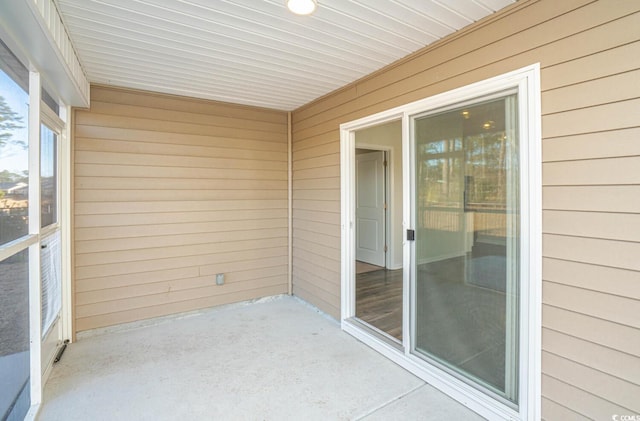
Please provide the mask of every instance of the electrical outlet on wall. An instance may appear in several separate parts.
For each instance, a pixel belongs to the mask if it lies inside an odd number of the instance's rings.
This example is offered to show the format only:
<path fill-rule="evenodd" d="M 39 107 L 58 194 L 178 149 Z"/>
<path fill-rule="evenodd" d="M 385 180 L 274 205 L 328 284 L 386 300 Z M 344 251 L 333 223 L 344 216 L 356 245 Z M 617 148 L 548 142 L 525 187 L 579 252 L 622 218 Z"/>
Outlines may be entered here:
<path fill-rule="evenodd" d="M 216 274 L 216 285 L 223 285 L 224 283 L 224 274 L 222 273 L 218 273 L 220 274 Z"/>

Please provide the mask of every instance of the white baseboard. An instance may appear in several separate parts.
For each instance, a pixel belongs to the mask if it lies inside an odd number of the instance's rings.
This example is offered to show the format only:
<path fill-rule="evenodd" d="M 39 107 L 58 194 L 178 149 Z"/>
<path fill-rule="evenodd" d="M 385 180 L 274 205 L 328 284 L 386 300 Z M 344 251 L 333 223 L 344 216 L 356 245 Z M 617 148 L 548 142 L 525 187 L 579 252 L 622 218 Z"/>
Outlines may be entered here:
<path fill-rule="evenodd" d="M 454 252 L 441 255 L 432 257 L 422 258 L 417 261 L 418 265 L 436 262 L 449 259 L 458 257 L 462 257 L 466 255 L 466 252 L 462 251 L 457 251 L 459 252 Z"/>

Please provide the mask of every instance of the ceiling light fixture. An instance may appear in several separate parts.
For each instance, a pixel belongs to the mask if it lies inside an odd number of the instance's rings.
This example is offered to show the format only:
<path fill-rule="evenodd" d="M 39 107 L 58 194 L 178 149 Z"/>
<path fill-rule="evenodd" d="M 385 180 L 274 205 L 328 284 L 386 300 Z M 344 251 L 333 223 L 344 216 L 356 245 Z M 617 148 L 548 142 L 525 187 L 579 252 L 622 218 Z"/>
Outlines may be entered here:
<path fill-rule="evenodd" d="M 495 122 L 491 120 L 489 120 L 483 124 L 483 128 L 486 130 L 487 130 L 491 129 L 495 127 Z"/>
<path fill-rule="evenodd" d="M 292 13 L 300 15 L 310 15 L 316 10 L 317 6 L 317 0 L 285 0 L 286 6 Z"/>

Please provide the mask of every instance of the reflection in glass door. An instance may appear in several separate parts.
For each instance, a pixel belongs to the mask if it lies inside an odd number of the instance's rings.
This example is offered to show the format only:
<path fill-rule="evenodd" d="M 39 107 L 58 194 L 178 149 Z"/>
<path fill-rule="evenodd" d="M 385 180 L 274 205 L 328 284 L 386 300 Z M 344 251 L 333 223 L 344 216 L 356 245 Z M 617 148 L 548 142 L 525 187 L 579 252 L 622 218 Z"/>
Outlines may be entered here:
<path fill-rule="evenodd" d="M 500 397 L 512 405 L 518 405 L 518 334 L 519 196 L 519 181 L 516 94 L 447 111 L 420 115 L 412 117 L 412 134 L 415 145 L 415 174 L 414 195 L 415 213 L 414 312 L 412 352 L 471 384 Z"/>

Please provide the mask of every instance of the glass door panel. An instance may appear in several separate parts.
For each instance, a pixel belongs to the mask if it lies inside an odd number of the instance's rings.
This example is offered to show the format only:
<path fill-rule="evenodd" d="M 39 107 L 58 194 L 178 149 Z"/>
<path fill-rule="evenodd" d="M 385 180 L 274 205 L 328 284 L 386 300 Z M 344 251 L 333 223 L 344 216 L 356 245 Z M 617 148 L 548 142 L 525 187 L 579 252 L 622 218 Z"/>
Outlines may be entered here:
<path fill-rule="evenodd" d="M 415 143 L 415 253 L 414 336 L 412 352 L 471 384 L 498 395 L 517 406 L 518 360 L 518 245 L 519 231 L 518 154 L 516 94 L 441 113 L 420 115 L 412 118 L 413 139 Z"/>

